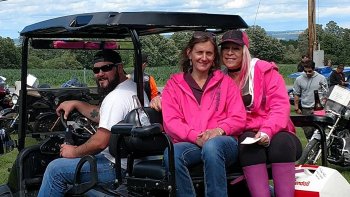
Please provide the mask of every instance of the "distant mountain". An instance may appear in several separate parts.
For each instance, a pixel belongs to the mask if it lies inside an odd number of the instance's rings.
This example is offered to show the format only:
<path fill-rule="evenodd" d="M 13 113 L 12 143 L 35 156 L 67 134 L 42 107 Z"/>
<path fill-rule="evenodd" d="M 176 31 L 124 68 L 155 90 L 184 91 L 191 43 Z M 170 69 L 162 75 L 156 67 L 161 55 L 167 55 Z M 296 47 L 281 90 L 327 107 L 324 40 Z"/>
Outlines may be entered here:
<path fill-rule="evenodd" d="M 270 36 L 275 38 L 279 40 L 297 40 L 299 35 L 299 34 L 303 33 L 303 30 L 288 30 L 286 31 L 267 31 L 267 34 Z"/>

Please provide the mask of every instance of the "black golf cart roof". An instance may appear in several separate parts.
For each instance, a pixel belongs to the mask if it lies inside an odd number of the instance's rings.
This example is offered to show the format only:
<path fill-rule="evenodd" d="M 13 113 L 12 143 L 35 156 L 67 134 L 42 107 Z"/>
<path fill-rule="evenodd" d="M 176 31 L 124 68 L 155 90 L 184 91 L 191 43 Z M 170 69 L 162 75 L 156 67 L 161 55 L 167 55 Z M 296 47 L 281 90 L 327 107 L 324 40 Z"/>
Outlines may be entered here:
<path fill-rule="evenodd" d="M 130 29 L 136 30 L 139 36 L 187 30 L 197 30 L 216 29 L 222 31 L 229 29 L 234 29 L 247 28 L 248 26 L 240 16 L 236 15 L 213 14 L 201 13 L 169 12 L 99 12 L 97 13 L 90 13 L 73 15 L 56 18 L 44 21 L 27 26 L 21 31 L 20 35 L 28 37 L 64 37 L 81 38 L 88 37 L 121 38 L 130 37 Z"/>
<path fill-rule="evenodd" d="M 20 33 L 23 40 L 22 47 L 21 85 L 20 87 L 26 87 L 26 81 L 28 66 L 28 56 L 30 40 L 33 44 L 34 40 L 42 41 L 37 43 L 43 43 L 47 40 L 58 38 L 73 40 L 97 38 L 104 39 L 118 39 L 131 38 L 132 43 L 135 56 L 135 81 L 137 84 L 137 93 L 140 100 L 143 104 L 143 83 L 141 63 L 141 46 L 139 38 L 141 36 L 165 33 L 171 33 L 181 31 L 212 31 L 216 33 L 221 33 L 230 29 L 236 29 L 247 28 L 248 26 L 240 16 L 236 15 L 217 14 L 178 12 L 99 12 L 95 13 L 89 13 L 72 15 L 55 18 L 30 25 L 25 27 Z M 18 148 L 20 150 L 24 148 L 24 143 L 27 117 L 26 110 L 26 105 L 20 105 L 20 112 Z M 20 103 L 26 103 L 27 90 L 24 88 L 21 91 Z"/>

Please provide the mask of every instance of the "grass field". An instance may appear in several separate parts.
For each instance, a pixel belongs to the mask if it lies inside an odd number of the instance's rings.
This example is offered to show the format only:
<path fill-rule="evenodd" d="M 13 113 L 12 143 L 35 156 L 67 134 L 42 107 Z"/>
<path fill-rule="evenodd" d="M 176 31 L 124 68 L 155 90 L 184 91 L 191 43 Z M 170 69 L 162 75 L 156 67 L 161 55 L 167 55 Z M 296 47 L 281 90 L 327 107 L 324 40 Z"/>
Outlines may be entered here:
<path fill-rule="evenodd" d="M 90 86 L 94 86 L 95 84 L 92 71 L 88 69 L 84 70 L 69 70 L 47 69 L 29 69 L 28 73 L 32 74 L 38 78 L 40 84 L 48 84 L 54 87 L 59 87 L 63 83 L 74 77 L 76 77 L 80 82 L 84 82 Z M 146 72 L 153 76 L 154 76 L 158 86 L 164 86 L 167 80 L 172 73 L 179 72 L 179 67 L 175 66 L 170 66 L 168 67 L 150 67 L 146 68 Z M 20 69 L 0 69 L 0 75 L 7 78 L 6 83 L 13 88 L 15 81 L 20 80 Z M 292 64 L 279 64 L 279 71 L 283 76 L 285 80 L 287 85 L 292 85 L 294 80 L 287 77 L 287 76 L 292 73 L 296 71 L 296 66 Z M 131 73 L 133 68 L 128 67 L 124 69 L 127 73 Z"/>
<path fill-rule="evenodd" d="M 32 70 L 30 69 L 28 73 L 33 74 L 38 77 L 40 84 L 46 83 L 52 85 L 52 87 L 58 87 L 64 82 L 68 80 L 73 77 L 77 77 L 79 81 L 83 82 L 84 76 L 84 72 L 80 70 L 52 70 L 48 69 L 44 70 Z M 19 151 L 15 150 L 14 151 L 0 156 L 0 184 L 6 183 L 9 173 L 8 169 L 11 168 L 14 161 Z M 165 82 L 169 78 L 170 74 L 179 71 L 178 67 L 167 67 L 155 68 L 149 67 L 151 68 L 147 68 L 147 72 L 155 77 L 158 86 L 164 86 Z M 15 81 L 20 79 L 20 70 L 8 69 L 0 69 L 0 75 L 7 77 L 7 83 L 12 87 Z M 279 67 L 279 71 L 283 76 L 285 80 L 287 85 L 293 85 L 293 79 L 289 79 L 287 76 L 292 73 L 296 71 L 296 65 L 288 64 L 280 64 Z M 336 166 L 330 166 L 341 172 L 346 179 L 350 182 L 350 168 L 344 168 Z M 89 85 L 94 85 L 93 76 L 91 71 L 87 70 L 85 74 L 86 83 Z M 300 127 L 297 130 L 297 134 L 301 140 L 304 146 L 306 144 L 306 140 L 302 131 Z M 125 68 L 126 72 L 129 73 L 132 71 L 132 68 Z"/>

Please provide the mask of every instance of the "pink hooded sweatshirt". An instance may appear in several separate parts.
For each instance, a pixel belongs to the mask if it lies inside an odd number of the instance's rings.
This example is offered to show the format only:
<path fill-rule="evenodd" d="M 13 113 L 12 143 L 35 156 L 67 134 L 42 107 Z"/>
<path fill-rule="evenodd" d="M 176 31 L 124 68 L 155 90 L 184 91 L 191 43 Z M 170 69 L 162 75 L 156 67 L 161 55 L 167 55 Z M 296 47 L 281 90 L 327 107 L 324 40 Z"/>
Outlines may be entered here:
<path fill-rule="evenodd" d="M 198 135 L 208 129 L 220 128 L 224 130 L 227 135 L 235 136 L 236 137 L 241 134 L 245 127 L 246 114 L 244 105 L 241 99 L 240 91 L 231 78 L 230 78 L 218 70 L 213 72 L 213 76 L 207 85 L 203 93 L 200 104 L 199 105 L 184 77 L 184 73 L 178 73 L 171 76 L 171 77 L 167 82 L 162 93 L 162 105 L 163 123 L 166 133 L 172 138 L 174 142 L 188 142 L 195 143 Z"/>
<path fill-rule="evenodd" d="M 246 130 L 261 131 L 267 134 L 271 139 L 274 135 L 280 131 L 288 131 L 295 134 L 295 128 L 290 118 L 290 105 L 286 87 L 285 83 L 281 75 L 279 74 L 277 66 L 273 63 L 261 60 L 258 60 L 255 65 L 254 70 L 254 94 L 253 105 L 247 111 L 247 121 Z"/>

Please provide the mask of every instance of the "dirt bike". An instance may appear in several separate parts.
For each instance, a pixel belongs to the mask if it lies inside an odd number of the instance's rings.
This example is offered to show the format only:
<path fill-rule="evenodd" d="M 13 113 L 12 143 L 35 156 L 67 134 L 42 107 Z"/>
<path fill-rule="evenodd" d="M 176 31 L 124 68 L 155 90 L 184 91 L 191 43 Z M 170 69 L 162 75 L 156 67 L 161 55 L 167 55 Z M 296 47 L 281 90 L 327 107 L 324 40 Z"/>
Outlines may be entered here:
<path fill-rule="evenodd" d="M 301 164 L 316 164 L 320 160 L 322 153 L 326 158 L 327 162 L 337 165 L 342 166 L 350 166 L 350 104 L 349 106 L 350 98 L 350 89 L 339 86 L 335 86 L 330 92 L 329 96 L 325 104 L 324 112 L 325 112 L 324 116 L 332 119 L 332 124 L 326 125 L 321 129 L 324 131 L 324 139 L 321 138 L 323 134 L 320 129 L 316 129 L 311 139 L 307 144 L 305 148 L 301 157 L 298 162 Z M 322 149 L 322 143 L 326 146 Z"/>

